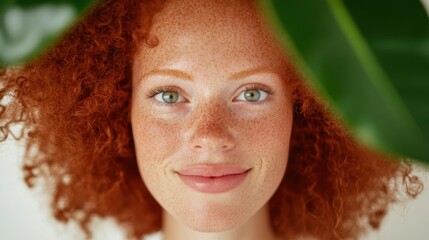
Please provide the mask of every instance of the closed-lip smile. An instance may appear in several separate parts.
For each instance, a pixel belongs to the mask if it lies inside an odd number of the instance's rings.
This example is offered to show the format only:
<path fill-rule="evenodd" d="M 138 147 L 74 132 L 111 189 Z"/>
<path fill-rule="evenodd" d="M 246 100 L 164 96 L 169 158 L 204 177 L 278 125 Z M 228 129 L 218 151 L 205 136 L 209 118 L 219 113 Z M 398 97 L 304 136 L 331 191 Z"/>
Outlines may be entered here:
<path fill-rule="evenodd" d="M 247 169 L 239 166 L 217 165 L 199 165 L 189 167 L 176 171 L 182 181 L 189 187 L 199 192 L 206 193 L 221 193 L 229 191 L 239 186 L 245 179 L 251 169 L 252 168 Z"/>

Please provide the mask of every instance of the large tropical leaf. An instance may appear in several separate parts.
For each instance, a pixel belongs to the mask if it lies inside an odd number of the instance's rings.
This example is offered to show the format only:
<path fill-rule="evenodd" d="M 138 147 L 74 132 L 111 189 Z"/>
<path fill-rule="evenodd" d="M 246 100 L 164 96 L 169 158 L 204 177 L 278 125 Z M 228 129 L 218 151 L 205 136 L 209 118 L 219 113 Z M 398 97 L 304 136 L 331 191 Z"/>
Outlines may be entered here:
<path fill-rule="evenodd" d="M 83 15 L 84 11 L 96 0 L 1 0 L 0 5 L 0 67 L 4 67 L 8 65 L 14 65 L 22 63 L 38 55 L 52 44 L 55 40 L 59 38 L 66 29 L 77 19 Z"/>
<path fill-rule="evenodd" d="M 393 0 L 389 1 L 357 0 L 260 0 L 261 6 L 290 54 L 296 59 L 303 73 L 321 95 L 330 102 L 333 109 L 357 137 L 366 144 L 383 151 L 429 163 L 429 18 L 419 0 Z"/>

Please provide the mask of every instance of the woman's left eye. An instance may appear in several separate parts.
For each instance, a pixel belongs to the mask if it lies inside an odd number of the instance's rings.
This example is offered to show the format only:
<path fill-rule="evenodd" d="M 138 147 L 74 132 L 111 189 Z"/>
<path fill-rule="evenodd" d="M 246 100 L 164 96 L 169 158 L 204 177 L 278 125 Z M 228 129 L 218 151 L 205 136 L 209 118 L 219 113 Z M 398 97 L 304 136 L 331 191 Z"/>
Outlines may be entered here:
<path fill-rule="evenodd" d="M 254 88 L 251 89 L 247 89 L 240 93 L 240 94 L 236 99 L 241 101 L 256 102 L 262 101 L 266 99 L 268 97 L 268 93 L 267 92 L 260 89 Z"/>

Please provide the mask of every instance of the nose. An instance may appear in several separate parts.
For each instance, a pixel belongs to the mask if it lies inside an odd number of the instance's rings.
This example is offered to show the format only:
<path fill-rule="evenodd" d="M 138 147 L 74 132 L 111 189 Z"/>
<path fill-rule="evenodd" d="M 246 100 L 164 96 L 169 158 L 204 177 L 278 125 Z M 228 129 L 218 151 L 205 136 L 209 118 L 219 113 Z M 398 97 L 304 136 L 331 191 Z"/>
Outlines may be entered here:
<path fill-rule="evenodd" d="M 190 131 L 190 136 L 189 145 L 194 151 L 201 152 L 221 152 L 228 151 L 234 148 L 236 144 L 236 140 L 231 131 L 231 114 L 226 106 L 211 104 L 200 106 L 194 114 L 190 121 L 189 129 Z"/>

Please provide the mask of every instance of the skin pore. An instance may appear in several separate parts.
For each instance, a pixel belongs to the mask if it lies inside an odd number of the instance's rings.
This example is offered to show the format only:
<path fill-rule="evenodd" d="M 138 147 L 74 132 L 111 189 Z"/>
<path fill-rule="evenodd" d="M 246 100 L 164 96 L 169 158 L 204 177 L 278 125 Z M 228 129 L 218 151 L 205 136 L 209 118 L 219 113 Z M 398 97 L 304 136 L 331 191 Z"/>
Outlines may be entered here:
<path fill-rule="evenodd" d="M 184 1 L 174 0 L 168 2 L 163 10 L 155 17 L 149 38 L 156 38 L 159 43 L 156 47 L 143 46 L 133 65 L 133 88 L 131 110 L 131 120 L 139 169 L 144 182 L 153 196 L 164 209 L 162 230 L 165 239 L 277 239 L 271 227 L 267 203 L 276 190 L 284 175 L 287 163 L 292 122 L 292 104 L 289 91 L 285 81 L 286 60 L 279 46 L 259 18 L 255 9 L 248 1 L 222 1 L 200 0 Z M 196 190 L 184 183 L 181 173 L 188 171 L 197 171 L 218 168 L 236 168 L 245 170 L 245 179 L 232 189 L 219 192 L 208 192 Z M 195 184 L 197 189 L 202 185 Z"/>

